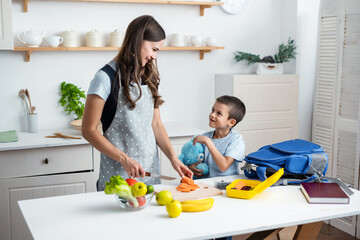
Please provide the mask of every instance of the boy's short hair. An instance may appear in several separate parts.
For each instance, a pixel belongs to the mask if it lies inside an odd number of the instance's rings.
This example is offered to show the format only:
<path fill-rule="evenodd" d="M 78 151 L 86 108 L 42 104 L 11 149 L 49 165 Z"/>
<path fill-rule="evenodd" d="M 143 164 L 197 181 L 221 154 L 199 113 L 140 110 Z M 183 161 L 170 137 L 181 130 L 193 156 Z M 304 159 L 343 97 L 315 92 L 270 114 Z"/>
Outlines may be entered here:
<path fill-rule="evenodd" d="M 229 116 L 228 119 L 234 119 L 237 121 L 236 122 L 233 127 L 238 123 L 244 118 L 246 112 L 246 108 L 244 104 L 241 100 L 236 97 L 232 96 L 225 95 L 220 97 L 219 97 L 215 100 L 218 102 L 226 105 L 230 108 L 229 112 Z"/>

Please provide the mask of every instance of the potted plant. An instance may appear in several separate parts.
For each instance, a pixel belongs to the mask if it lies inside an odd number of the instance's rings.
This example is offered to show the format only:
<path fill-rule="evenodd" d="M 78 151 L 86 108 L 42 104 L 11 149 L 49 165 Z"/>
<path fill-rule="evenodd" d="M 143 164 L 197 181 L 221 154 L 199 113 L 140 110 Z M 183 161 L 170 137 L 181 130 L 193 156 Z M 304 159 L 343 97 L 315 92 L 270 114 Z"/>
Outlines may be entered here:
<path fill-rule="evenodd" d="M 273 56 L 266 56 L 262 58 L 258 55 L 253 54 L 239 51 L 234 51 L 234 58 L 236 62 L 246 61 L 247 65 L 258 63 L 258 67 L 256 73 L 259 74 L 283 74 L 283 63 L 288 62 L 292 59 L 295 59 L 296 52 L 296 48 L 297 48 L 293 39 L 289 38 L 287 44 L 281 43 L 278 48 L 278 53 Z"/>
<path fill-rule="evenodd" d="M 72 126 L 80 130 L 81 130 L 81 123 L 84 111 L 84 101 L 82 101 L 86 99 L 85 91 L 82 91 L 81 88 L 80 88 L 75 85 L 70 83 L 62 82 L 60 86 L 61 93 L 61 97 L 59 101 L 62 107 L 63 105 L 65 112 L 69 115 L 72 113 L 76 115 L 76 119 L 70 123 Z"/>

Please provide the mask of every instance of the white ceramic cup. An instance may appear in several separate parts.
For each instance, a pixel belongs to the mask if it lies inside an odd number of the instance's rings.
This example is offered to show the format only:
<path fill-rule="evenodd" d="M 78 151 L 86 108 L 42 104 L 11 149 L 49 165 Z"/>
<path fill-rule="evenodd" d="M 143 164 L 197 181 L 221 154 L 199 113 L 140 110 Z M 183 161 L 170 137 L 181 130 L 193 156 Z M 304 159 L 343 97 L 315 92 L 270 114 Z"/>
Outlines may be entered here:
<path fill-rule="evenodd" d="M 34 114 L 29 114 L 27 115 L 28 131 L 30 133 L 34 133 L 38 132 L 38 114 L 36 113 L 32 113 Z"/>
<path fill-rule="evenodd" d="M 207 46 L 216 46 L 217 41 L 216 40 L 214 37 L 211 36 L 207 38 L 206 43 Z"/>
<path fill-rule="evenodd" d="M 195 36 L 191 36 L 191 44 L 196 47 L 199 47 L 203 45 L 203 37 L 199 35 L 193 35 Z"/>
<path fill-rule="evenodd" d="M 52 47 L 58 47 L 60 43 L 61 44 L 63 41 L 63 37 L 57 36 L 48 36 L 50 37 L 46 37 L 46 40 L 48 44 Z"/>
<path fill-rule="evenodd" d="M 180 33 L 173 33 L 171 36 L 171 46 L 182 47 L 180 46 L 185 46 L 185 35 Z"/>

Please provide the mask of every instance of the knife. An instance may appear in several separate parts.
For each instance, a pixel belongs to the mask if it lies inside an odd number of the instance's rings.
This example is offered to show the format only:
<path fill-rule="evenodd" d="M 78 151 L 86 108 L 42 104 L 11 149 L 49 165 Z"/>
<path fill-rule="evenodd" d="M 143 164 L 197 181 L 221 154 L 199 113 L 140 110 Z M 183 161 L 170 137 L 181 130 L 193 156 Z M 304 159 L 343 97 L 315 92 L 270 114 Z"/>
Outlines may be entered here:
<path fill-rule="evenodd" d="M 166 180 L 174 180 L 177 178 L 168 176 L 152 173 L 148 172 L 147 171 L 145 176 L 151 177 L 158 178 Z"/>

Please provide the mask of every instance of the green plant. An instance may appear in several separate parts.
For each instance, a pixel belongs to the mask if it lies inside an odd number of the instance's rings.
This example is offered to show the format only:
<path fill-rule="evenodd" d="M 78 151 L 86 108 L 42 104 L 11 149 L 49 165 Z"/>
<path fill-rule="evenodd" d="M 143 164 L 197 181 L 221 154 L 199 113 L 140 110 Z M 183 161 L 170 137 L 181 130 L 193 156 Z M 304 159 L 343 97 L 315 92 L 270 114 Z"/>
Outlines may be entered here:
<path fill-rule="evenodd" d="M 249 53 L 238 51 L 237 51 L 233 54 L 235 55 L 234 58 L 237 61 L 235 62 L 246 61 L 248 66 L 249 65 L 250 65 L 261 61 L 260 56 L 261 55 L 256 55 Z"/>
<path fill-rule="evenodd" d="M 234 54 L 234 58 L 236 62 L 245 61 L 246 61 L 247 65 L 249 65 L 260 62 L 265 63 L 282 63 L 290 61 L 291 59 L 295 59 L 296 52 L 296 48 L 297 48 L 293 39 L 289 38 L 287 44 L 282 43 L 278 48 L 278 53 L 273 56 L 266 56 L 260 59 L 260 55 L 257 55 L 249 53 L 239 51 L 235 51 Z"/>
<path fill-rule="evenodd" d="M 77 116 L 77 119 L 82 119 L 84 110 L 84 104 L 81 99 L 86 99 L 85 91 L 81 91 L 81 88 L 80 88 L 75 85 L 70 83 L 62 82 L 60 86 L 61 93 L 61 97 L 59 101 L 61 105 L 65 108 L 65 113 L 66 111 L 69 116 L 72 112 L 73 113 Z"/>
<path fill-rule="evenodd" d="M 278 54 L 275 54 L 274 57 L 276 63 L 290 62 L 290 59 L 295 59 L 296 51 L 296 46 L 294 42 L 295 41 L 290 38 L 288 39 L 288 43 L 286 46 L 283 42 L 279 47 L 278 50 Z"/>

